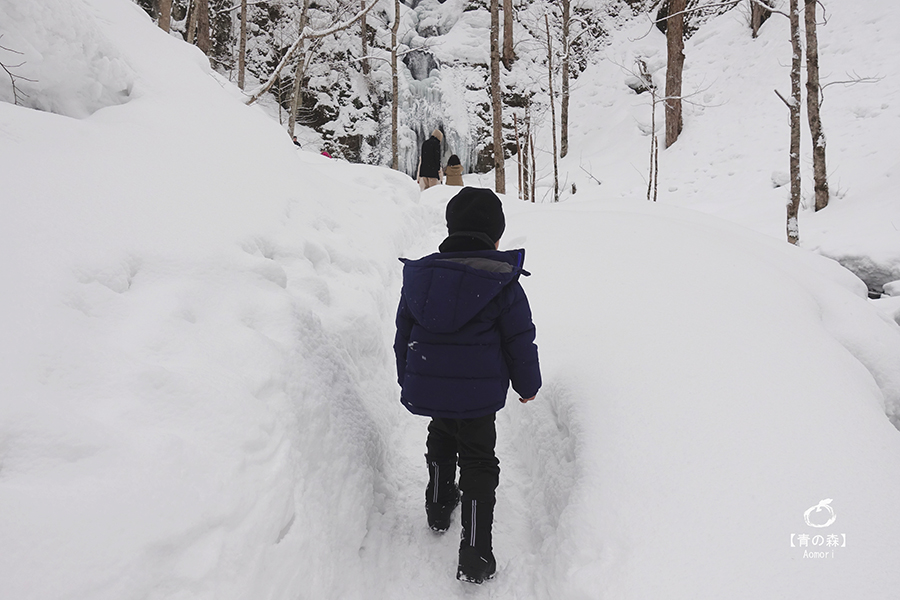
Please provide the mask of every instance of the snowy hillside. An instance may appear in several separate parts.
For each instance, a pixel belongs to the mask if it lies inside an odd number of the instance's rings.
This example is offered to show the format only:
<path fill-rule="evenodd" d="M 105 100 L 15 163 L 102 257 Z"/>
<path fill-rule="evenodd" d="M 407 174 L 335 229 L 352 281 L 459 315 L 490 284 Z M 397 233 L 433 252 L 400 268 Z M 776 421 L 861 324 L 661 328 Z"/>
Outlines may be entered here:
<path fill-rule="evenodd" d="M 613 63 L 599 62 L 578 83 L 572 151 L 562 168 L 578 191 L 560 204 L 528 204 L 504 197 L 508 225 L 501 247 L 527 249 L 526 289 L 534 312 L 545 384 L 534 403 L 511 402 L 497 417 L 501 474 L 494 532 L 499 576 L 477 589 L 454 580 L 457 535 L 436 536 L 426 528 L 423 506 L 425 421 L 400 406 L 390 345 L 400 282 L 400 257 L 431 253 L 444 236 L 443 209 L 454 189 L 440 187 L 421 194 L 410 177 L 383 168 L 352 165 L 298 149 L 261 109 L 245 107 L 236 88 L 210 71 L 198 50 L 164 34 L 129 0 L 15 0 L 0 6 L 2 45 L 16 42 L 56 85 L 37 89 L 34 109 L 0 101 L 0 179 L 3 183 L 0 276 L 0 575 L 5 599 L 217 598 L 710 598 L 896 598 L 900 518 L 900 397 L 900 326 L 866 299 L 866 284 L 820 252 L 848 258 L 855 250 L 881 265 L 898 265 L 888 223 L 900 222 L 890 201 L 897 90 L 889 53 L 869 65 L 884 78 L 877 88 L 836 88 L 825 104 L 831 159 L 846 192 L 823 214 L 804 213 L 799 250 L 781 240 L 785 188 L 771 188 L 771 174 L 786 165 L 787 120 L 770 87 L 787 85 L 761 65 L 785 60 L 785 27 L 774 20 L 754 42 L 731 14 L 712 21 L 693 37 L 686 53 L 693 86 L 736 55 L 758 52 L 755 76 L 722 69 L 705 105 L 688 114 L 681 144 L 661 153 L 661 202 L 644 200 L 647 104 L 621 84 L 627 75 Z M 860 0 L 856 16 L 836 5 L 832 44 L 851 65 L 861 39 L 894 47 L 889 4 Z M 659 55 L 661 38 L 623 30 L 615 52 Z M 746 105 L 767 112 L 762 124 L 740 128 Z M 466 175 L 472 185 L 493 177 Z"/>
<path fill-rule="evenodd" d="M 776 187 L 773 182 L 784 181 L 788 170 L 789 111 L 773 91 L 789 92 L 790 47 L 788 19 L 775 13 L 763 26 L 757 40 L 749 34 L 747 6 L 743 4 L 707 23 L 685 43 L 684 131 L 677 144 L 659 153 L 659 203 L 690 208 L 725 218 L 780 239 L 785 239 L 785 206 L 789 197 L 788 186 Z M 813 213 L 811 151 L 804 106 L 802 130 L 803 207 L 799 233 L 802 246 L 840 260 L 880 292 L 882 284 L 900 278 L 900 206 L 893 180 L 900 166 L 893 148 L 900 131 L 900 65 L 894 58 L 900 50 L 900 18 L 892 3 L 879 0 L 822 3 L 827 21 L 818 28 L 824 102 L 822 108 L 832 200 L 829 210 Z M 571 151 L 560 167 L 564 193 L 575 183 L 578 190 L 594 189 L 605 198 L 646 198 L 651 110 L 649 94 L 636 95 L 625 85 L 639 57 L 644 60 L 661 90 L 665 84 L 665 37 L 643 16 L 616 32 L 602 59 L 577 80 L 573 95 Z M 663 107 L 657 106 L 657 130 L 664 127 Z M 869 83 L 839 84 L 859 78 L 872 78 Z M 545 158 L 544 175 L 553 172 Z"/>

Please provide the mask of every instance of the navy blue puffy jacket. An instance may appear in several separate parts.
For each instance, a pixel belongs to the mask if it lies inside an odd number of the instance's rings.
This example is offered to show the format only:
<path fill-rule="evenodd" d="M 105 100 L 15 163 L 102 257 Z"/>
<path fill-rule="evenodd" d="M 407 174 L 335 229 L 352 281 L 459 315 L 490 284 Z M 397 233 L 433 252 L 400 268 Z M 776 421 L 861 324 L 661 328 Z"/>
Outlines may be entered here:
<path fill-rule="evenodd" d="M 485 250 L 464 252 L 436 253 L 418 260 L 401 259 L 404 263 L 402 293 L 396 319 L 397 331 L 394 344 L 402 402 L 413 414 L 449 418 L 475 418 L 496 412 L 504 406 L 510 380 L 515 391 L 523 398 L 531 398 L 538 392 L 541 382 L 534 328 L 527 299 L 518 279 L 521 274 L 528 275 L 522 268 L 524 249 L 507 251 Z"/>

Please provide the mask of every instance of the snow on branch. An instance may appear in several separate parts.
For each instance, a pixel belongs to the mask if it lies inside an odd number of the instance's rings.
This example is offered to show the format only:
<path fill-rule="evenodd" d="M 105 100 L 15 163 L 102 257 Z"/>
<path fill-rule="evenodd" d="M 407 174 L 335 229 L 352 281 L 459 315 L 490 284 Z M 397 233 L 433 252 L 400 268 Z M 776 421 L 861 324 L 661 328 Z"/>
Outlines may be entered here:
<path fill-rule="evenodd" d="M 731 8 L 741 2 L 741 0 L 729 0 L 729 1 L 716 4 L 707 4 L 685 9 L 685 10 L 670 14 L 660 19 L 655 19 L 653 22 L 654 25 L 667 20 L 670 18 L 680 15 L 688 14 L 694 12 L 698 12 L 705 9 L 727 7 Z"/>
<path fill-rule="evenodd" d="M 637 41 L 643 39 L 649 35 L 658 24 L 676 16 L 683 15 L 708 9 L 725 7 L 732 8 L 743 0 L 729 0 L 720 3 L 700 5 L 667 15 L 661 18 L 651 20 L 650 26 L 646 33 L 630 41 Z M 749 0 L 752 2 L 759 2 L 762 0 Z"/>
<path fill-rule="evenodd" d="M 784 97 L 776 88 L 774 91 L 777 96 L 782 100 L 789 109 L 796 105 L 796 103 L 793 98 L 789 100 Z"/>
<path fill-rule="evenodd" d="M 258 0 L 254 2 L 247 2 L 246 6 L 248 7 L 263 4 L 268 4 L 268 0 Z M 235 11 L 241 9 L 241 4 L 239 3 L 229 8 L 223 9 L 227 12 Z"/>
<path fill-rule="evenodd" d="M 400 58 L 405 56 L 414 52 L 430 52 L 434 46 L 429 44 L 429 40 L 426 39 L 426 41 L 424 45 L 420 47 L 408 48 L 405 50 L 397 53 L 397 57 Z M 390 63 L 392 60 L 379 56 L 370 54 L 362 57 L 347 59 L 351 62 L 360 62 L 364 60 L 379 60 Z M 398 43 L 398 48 L 401 46 Z"/>
<path fill-rule="evenodd" d="M 661 18 L 651 20 L 651 28 L 643 35 L 631 41 L 636 41 L 644 38 L 652 32 L 654 26 L 671 18 L 679 15 L 683 15 L 708 9 L 728 7 L 732 8 L 743 0 L 728 0 L 724 2 L 700 5 L 667 15 Z M 763 0 L 748 0 L 752 3 L 766 8 L 769 12 L 779 14 L 789 18 L 789 14 L 775 9 L 770 6 Z"/>
<path fill-rule="evenodd" d="M 755 4 L 765 9 L 770 13 L 777 14 L 781 15 L 787 18 L 791 17 L 789 14 L 774 8 L 768 4 L 763 0 L 749 0 L 751 4 Z"/>
<path fill-rule="evenodd" d="M 348 28 L 354 24 L 367 14 L 380 0 L 372 0 L 367 6 L 350 19 L 336 24 L 326 29 L 320 30 L 314 30 L 307 26 L 303 28 L 296 41 L 292 44 L 270 76 L 268 80 L 250 92 L 245 102 L 248 106 L 255 102 L 272 87 L 283 69 L 290 61 L 305 40 L 323 38 Z"/>

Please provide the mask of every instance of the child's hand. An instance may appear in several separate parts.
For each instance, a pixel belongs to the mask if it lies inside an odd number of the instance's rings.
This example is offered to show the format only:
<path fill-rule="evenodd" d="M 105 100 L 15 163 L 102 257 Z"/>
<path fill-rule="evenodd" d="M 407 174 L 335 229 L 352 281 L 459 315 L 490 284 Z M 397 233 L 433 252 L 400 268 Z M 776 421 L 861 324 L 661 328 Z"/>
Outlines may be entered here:
<path fill-rule="evenodd" d="M 532 396 L 532 397 L 526 399 L 524 398 L 520 398 L 519 401 L 524 404 L 535 399 L 536 396 Z"/>

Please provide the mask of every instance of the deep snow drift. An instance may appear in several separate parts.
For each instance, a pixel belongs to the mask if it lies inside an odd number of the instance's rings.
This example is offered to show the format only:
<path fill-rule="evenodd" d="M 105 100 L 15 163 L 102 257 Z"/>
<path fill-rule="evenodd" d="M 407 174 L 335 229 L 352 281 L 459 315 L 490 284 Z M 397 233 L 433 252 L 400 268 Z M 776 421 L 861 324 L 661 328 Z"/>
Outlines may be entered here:
<path fill-rule="evenodd" d="M 163 34 L 127 0 L 68 0 L 75 28 L 85 26 L 134 73 L 129 98 L 79 119 L 0 103 L 0 162 L 3 184 L 0 392 L 0 582 L 10 598 L 401 598 L 441 597 L 550 598 L 894 598 L 898 587 L 900 435 L 887 418 L 900 414 L 900 328 L 865 301 L 865 285 L 832 261 L 714 217 L 633 197 L 613 201 L 586 185 L 563 205 L 529 205 L 505 197 L 508 227 L 501 247 L 525 247 L 531 276 L 523 281 L 535 313 L 545 384 L 535 403 L 511 403 L 498 417 L 501 475 L 495 532 L 499 577 L 481 588 L 466 588 L 454 580 L 456 535 L 434 536 L 423 522 L 425 420 L 409 415 L 399 404 L 390 348 L 401 266 L 396 257 L 430 253 L 443 236 L 442 210 L 453 189 L 438 188 L 421 195 L 409 177 L 380 168 L 347 165 L 295 149 L 281 129 L 208 71 L 199 52 Z M 55 52 L 61 71 L 81 55 Z"/>

